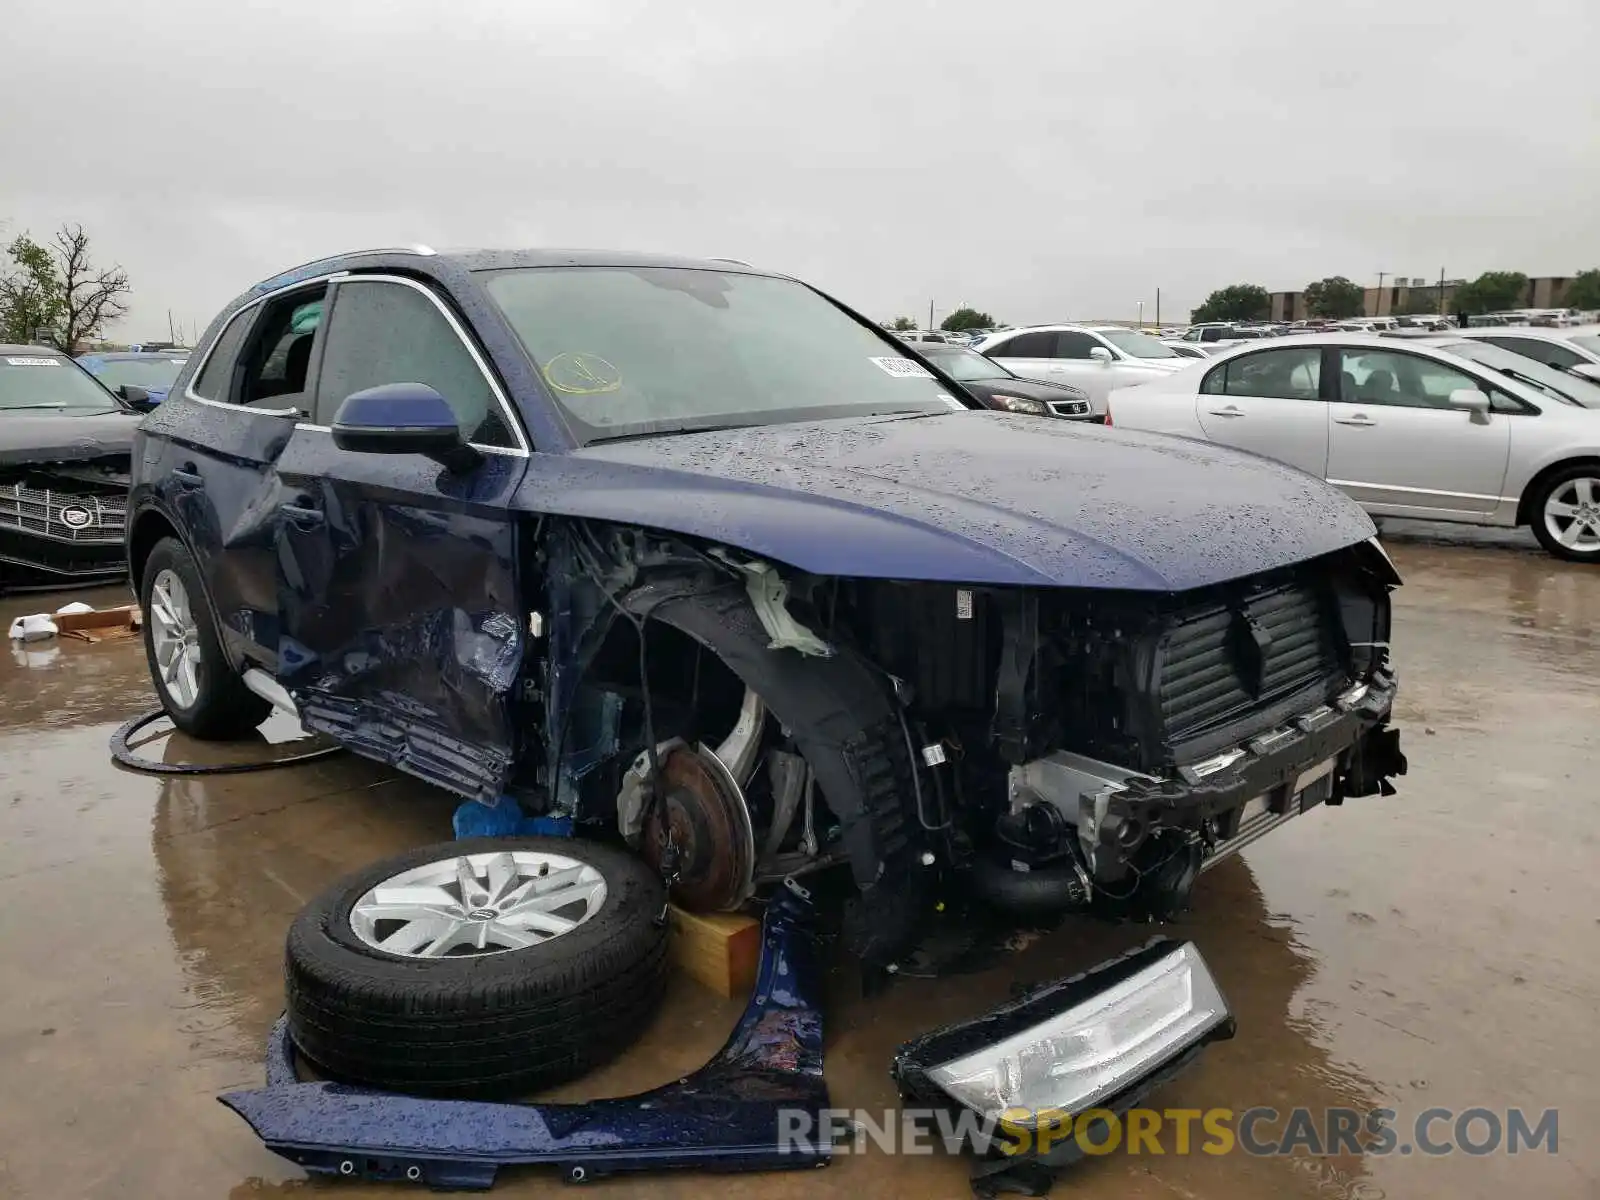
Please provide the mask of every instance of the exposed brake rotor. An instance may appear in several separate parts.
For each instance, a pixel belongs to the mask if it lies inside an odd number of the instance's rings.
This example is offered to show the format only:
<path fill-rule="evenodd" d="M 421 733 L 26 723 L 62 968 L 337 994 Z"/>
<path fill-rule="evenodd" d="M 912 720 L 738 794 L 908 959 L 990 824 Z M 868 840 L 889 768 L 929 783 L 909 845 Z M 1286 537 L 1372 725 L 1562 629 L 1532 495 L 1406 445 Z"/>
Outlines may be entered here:
<path fill-rule="evenodd" d="M 640 850 L 646 860 L 659 870 L 669 828 L 678 853 L 677 876 L 671 892 L 673 901 L 689 911 L 714 911 L 734 909 L 750 895 L 756 862 L 754 832 L 743 793 L 728 769 L 711 749 L 675 742 L 660 755 L 660 803 L 644 822 Z"/>

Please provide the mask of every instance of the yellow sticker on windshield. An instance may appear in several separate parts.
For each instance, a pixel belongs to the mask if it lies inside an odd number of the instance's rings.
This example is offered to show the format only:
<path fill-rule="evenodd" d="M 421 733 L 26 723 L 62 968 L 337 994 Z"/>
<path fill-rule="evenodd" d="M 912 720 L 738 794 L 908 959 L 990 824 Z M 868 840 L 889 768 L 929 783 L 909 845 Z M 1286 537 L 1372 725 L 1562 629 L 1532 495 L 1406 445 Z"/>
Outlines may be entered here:
<path fill-rule="evenodd" d="M 571 352 L 555 356 L 543 367 L 543 375 L 552 388 L 560 392 L 577 395 L 590 395 L 614 392 L 622 386 L 620 372 L 613 364 L 596 355 L 580 352 Z"/>

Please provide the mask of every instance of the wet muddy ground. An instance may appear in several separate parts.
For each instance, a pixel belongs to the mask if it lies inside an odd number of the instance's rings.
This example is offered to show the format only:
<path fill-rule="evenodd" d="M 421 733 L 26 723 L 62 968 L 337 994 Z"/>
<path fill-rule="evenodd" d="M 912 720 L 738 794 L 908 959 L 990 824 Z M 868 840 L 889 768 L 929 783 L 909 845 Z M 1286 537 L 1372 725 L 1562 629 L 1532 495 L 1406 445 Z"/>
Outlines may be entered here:
<path fill-rule="evenodd" d="M 1239 1034 L 1153 1098 L 1159 1108 L 1389 1106 L 1406 1122 L 1429 1107 L 1560 1110 L 1557 1154 L 1288 1158 L 1167 1154 L 1094 1158 L 1056 1186 L 1056 1195 L 1158 1197 L 1600 1197 L 1600 1040 L 1593 1035 L 1600 984 L 1600 571 L 1554 562 L 1514 535 L 1447 536 L 1393 525 L 1385 536 L 1408 584 L 1398 595 L 1395 636 L 1403 690 L 1398 716 L 1412 768 L 1398 796 L 1312 812 L 1201 879 L 1193 912 L 1168 930 L 1199 942 L 1238 1013 Z M 404 1195 L 403 1188 L 307 1182 L 213 1100 L 218 1092 L 259 1083 L 264 1035 L 281 1007 L 281 939 L 298 906 L 344 871 L 449 831 L 451 799 L 350 756 L 263 774 L 184 780 L 127 775 L 108 762 L 105 740 L 122 718 L 152 705 L 140 644 L 130 641 L 0 652 L 0 1198 L 373 1196 Z M 1151 931 L 1074 921 L 982 974 L 936 982 L 907 979 L 868 1003 L 836 976 L 828 1010 L 828 1076 L 836 1105 L 881 1110 L 894 1101 L 885 1070 L 894 1045 L 909 1033 L 979 1010 L 1003 997 L 1012 983 L 1062 975 L 1148 937 Z M 698 1197 L 722 1189 L 753 1196 L 967 1196 L 964 1163 L 939 1156 L 889 1158 L 872 1150 L 815 1173 L 722 1179 L 640 1178 L 592 1185 L 602 1194 Z M 636 1050 L 566 1096 L 628 1092 L 672 1079 L 704 1061 L 723 1040 L 739 1009 L 680 979 Z M 550 1173 L 505 1171 L 498 1195 L 543 1196 L 563 1186 Z M 0 602 L 0 621 L 60 602 L 14 596 Z M 152 753 L 193 758 L 195 747 L 155 743 Z"/>

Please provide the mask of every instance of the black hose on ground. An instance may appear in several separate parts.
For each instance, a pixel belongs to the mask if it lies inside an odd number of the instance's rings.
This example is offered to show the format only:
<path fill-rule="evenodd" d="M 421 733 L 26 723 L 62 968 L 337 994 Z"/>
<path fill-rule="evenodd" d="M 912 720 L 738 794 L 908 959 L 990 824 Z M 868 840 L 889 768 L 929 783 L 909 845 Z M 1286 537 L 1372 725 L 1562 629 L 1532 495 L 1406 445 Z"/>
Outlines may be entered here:
<path fill-rule="evenodd" d="M 117 764 L 128 769 L 149 774 L 190 776 L 245 773 L 307 763 L 342 752 L 342 746 L 331 746 L 288 757 L 256 762 L 213 764 L 207 765 L 157 762 L 143 757 L 129 747 L 128 740 L 139 730 L 167 716 L 164 710 L 159 708 L 125 722 L 112 734 L 110 741 L 111 756 Z"/>

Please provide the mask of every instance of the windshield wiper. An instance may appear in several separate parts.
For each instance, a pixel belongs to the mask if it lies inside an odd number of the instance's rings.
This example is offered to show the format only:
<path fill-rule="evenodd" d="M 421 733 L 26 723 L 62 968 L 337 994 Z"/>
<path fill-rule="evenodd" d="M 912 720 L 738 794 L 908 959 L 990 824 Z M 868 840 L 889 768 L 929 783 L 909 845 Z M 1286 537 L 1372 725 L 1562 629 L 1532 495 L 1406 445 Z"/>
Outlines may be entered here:
<path fill-rule="evenodd" d="M 625 433 L 603 435 L 591 439 L 592 442 L 609 442 L 641 439 L 680 433 L 693 433 L 716 432 L 757 427 L 751 424 L 717 424 L 701 425 L 692 423 L 666 423 L 642 430 Z"/>
<path fill-rule="evenodd" d="M 69 406 L 64 402 L 57 403 L 42 403 L 4 406 L 4 410 L 8 411 L 23 410 L 39 410 L 43 409 L 60 410 L 65 410 Z"/>

